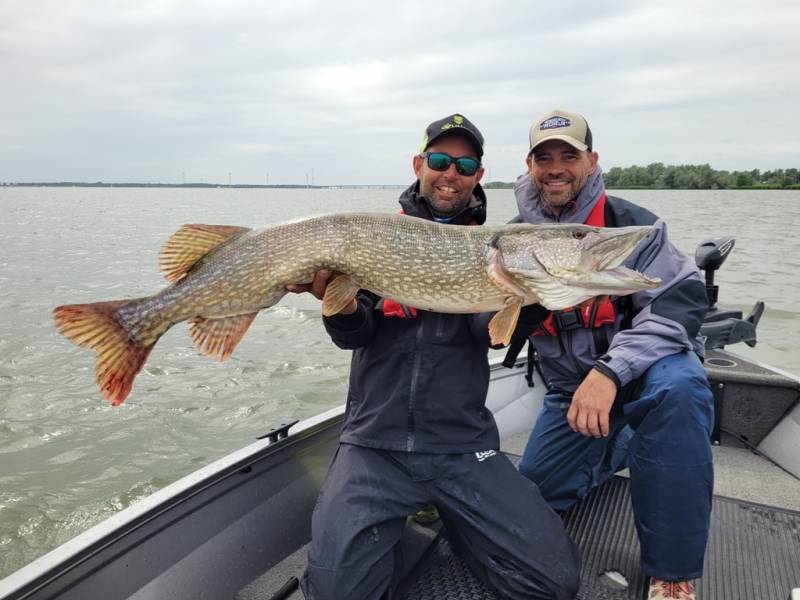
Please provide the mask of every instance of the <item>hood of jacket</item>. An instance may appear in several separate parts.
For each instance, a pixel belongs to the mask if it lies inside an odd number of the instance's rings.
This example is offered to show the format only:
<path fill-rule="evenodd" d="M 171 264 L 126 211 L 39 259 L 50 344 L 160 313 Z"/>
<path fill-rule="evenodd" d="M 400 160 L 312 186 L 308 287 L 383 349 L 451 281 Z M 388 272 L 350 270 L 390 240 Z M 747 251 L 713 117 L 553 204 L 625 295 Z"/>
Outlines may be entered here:
<path fill-rule="evenodd" d="M 550 222 L 575 223 L 584 223 L 598 201 L 605 192 L 605 188 L 601 169 L 598 164 L 594 171 L 588 178 L 577 198 L 566 205 L 557 217 L 541 200 L 539 193 L 528 172 L 519 176 L 514 185 L 514 190 L 519 212 L 523 222 L 534 223 Z"/>
<path fill-rule="evenodd" d="M 487 200 L 486 195 L 479 183 L 475 188 L 467 206 L 451 220 L 449 224 L 466 225 L 474 223 L 479 225 L 485 223 Z M 420 183 L 418 179 L 400 195 L 399 202 L 405 214 L 430 220 L 435 220 L 428 200 L 419 193 Z"/>

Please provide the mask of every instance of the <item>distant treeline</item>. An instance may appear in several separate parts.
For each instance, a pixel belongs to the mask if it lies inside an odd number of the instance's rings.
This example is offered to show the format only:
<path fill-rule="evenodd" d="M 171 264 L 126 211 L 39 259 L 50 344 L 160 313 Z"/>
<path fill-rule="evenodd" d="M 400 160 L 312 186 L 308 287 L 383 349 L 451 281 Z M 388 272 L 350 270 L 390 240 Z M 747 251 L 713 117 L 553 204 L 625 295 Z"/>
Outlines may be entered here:
<path fill-rule="evenodd" d="M 614 167 L 604 174 L 606 186 L 610 188 L 648 188 L 673 189 L 800 189 L 800 172 L 797 168 L 772 170 L 763 172 L 757 169 L 746 171 L 729 171 L 712 169 L 708 164 L 667 166 L 661 163 L 653 163 L 647 166 Z"/>
<path fill-rule="evenodd" d="M 661 163 L 653 163 L 647 166 L 614 167 L 603 174 L 605 183 L 608 188 L 628 189 L 635 188 L 666 189 L 800 189 L 800 171 L 796 168 L 761 171 L 757 169 L 746 171 L 735 171 L 715 170 L 707 164 L 699 165 L 665 165 Z M 484 183 L 483 187 L 488 189 L 509 188 L 513 187 L 513 183 L 495 182 Z"/>

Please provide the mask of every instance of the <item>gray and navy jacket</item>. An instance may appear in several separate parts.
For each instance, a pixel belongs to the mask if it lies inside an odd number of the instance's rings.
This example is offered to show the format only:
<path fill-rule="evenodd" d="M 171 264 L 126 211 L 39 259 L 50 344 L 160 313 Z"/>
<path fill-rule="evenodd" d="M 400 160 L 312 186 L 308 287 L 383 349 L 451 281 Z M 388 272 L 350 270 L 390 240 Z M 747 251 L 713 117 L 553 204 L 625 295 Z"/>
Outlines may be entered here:
<path fill-rule="evenodd" d="M 388 301 L 363 290 L 357 296 L 358 311 L 351 315 L 337 315 L 323 319 L 326 329 L 337 347 L 353 350 L 344 425 L 340 440 L 346 443 L 388 450 L 444 454 L 473 452 L 498 449 L 499 437 L 495 421 L 485 404 L 489 378 L 488 353 L 489 346 L 488 323 L 493 313 L 473 315 L 433 313 L 396 304 L 387 311 Z M 419 196 L 418 182 L 401 194 L 400 203 L 405 214 L 433 220 L 427 200 Z M 469 207 L 454 219 L 453 226 L 484 223 L 486 214 L 486 196 L 478 185 Z"/>
<path fill-rule="evenodd" d="M 521 175 L 515 183 L 514 189 L 520 214 L 519 220 L 532 223 L 560 222 L 567 223 L 584 223 L 595 206 L 605 195 L 605 226 L 653 225 L 653 231 L 643 240 L 624 264 L 651 277 L 659 277 L 662 283 L 656 288 L 635 293 L 622 300 L 614 299 L 619 308 L 614 324 L 602 325 L 603 343 L 598 342 L 598 331 L 583 327 L 562 331 L 555 336 L 532 336 L 542 371 L 550 388 L 565 393 L 573 393 L 593 367 L 611 377 L 620 388 L 641 377 L 650 366 L 660 359 L 684 351 L 693 351 L 702 358 L 704 354 L 704 341 L 699 331 L 708 306 L 705 285 L 694 263 L 669 242 L 666 224 L 649 211 L 620 198 L 606 195 L 599 165 L 587 181 L 577 199 L 567 206 L 556 216 L 541 203 L 537 191 L 528 174 Z"/>

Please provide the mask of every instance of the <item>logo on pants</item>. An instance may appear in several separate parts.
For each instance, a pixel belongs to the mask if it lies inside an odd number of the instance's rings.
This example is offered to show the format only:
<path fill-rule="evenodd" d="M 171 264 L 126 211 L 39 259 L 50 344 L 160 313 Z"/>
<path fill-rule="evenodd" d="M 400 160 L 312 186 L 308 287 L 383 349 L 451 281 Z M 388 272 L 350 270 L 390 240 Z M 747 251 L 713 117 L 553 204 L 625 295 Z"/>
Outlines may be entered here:
<path fill-rule="evenodd" d="M 481 462 L 488 458 L 489 458 L 496 455 L 497 454 L 495 450 L 488 450 L 486 451 L 480 451 L 475 453 L 476 456 L 478 461 Z"/>

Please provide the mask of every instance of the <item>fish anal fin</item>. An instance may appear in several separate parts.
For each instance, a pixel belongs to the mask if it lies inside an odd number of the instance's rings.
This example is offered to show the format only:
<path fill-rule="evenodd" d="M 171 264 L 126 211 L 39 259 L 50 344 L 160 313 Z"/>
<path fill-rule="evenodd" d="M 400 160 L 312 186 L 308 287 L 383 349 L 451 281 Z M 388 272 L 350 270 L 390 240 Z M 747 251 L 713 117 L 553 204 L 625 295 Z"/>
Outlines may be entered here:
<path fill-rule="evenodd" d="M 492 318 L 489 323 L 489 332 L 492 345 L 496 345 L 500 344 L 507 345 L 510 343 L 512 335 L 516 327 L 522 305 L 523 298 L 517 297 L 511 297 L 506 300 L 506 306 L 497 313 Z"/>
<path fill-rule="evenodd" d="M 158 338 L 148 344 L 142 344 L 135 340 L 121 320 L 117 318 L 117 311 L 131 301 L 110 301 L 87 304 L 57 306 L 53 313 L 59 332 L 79 346 L 91 348 L 96 351 L 96 379 L 103 397 L 114 406 L 120 405 L 130 393 L 135 378 L 143 366 Z"/>
<path fill-rule="evenodd" d="M 159 266 L 166 279 L 172 282 L 178 281 L 203 257 L 223 243 L 236 236 L 248 231 L 250 228 L 235 226 L 221 225 L 188 224 L 182 226 L 176 233 L 172 235 L 162 248 L 159 255 Z"/>
<path fill-rule="evenodd" d="M 258 313 L 250 313 L 220 318 L 208 318 L 198 317 L 189 321 L 190 334 L 195 345 L 203 354 L 213 359 L 219 359 L 221 363 L 230 356 L 252 323 Z"/>
<path fill-rule="evenodd" d="M 348 275 L 339 275 L 328 284 L 323 298 L 322 307 L 322 312 L 323 316 L 330 316 L 340 313 L 356 296 L 359 288 Z"/>

